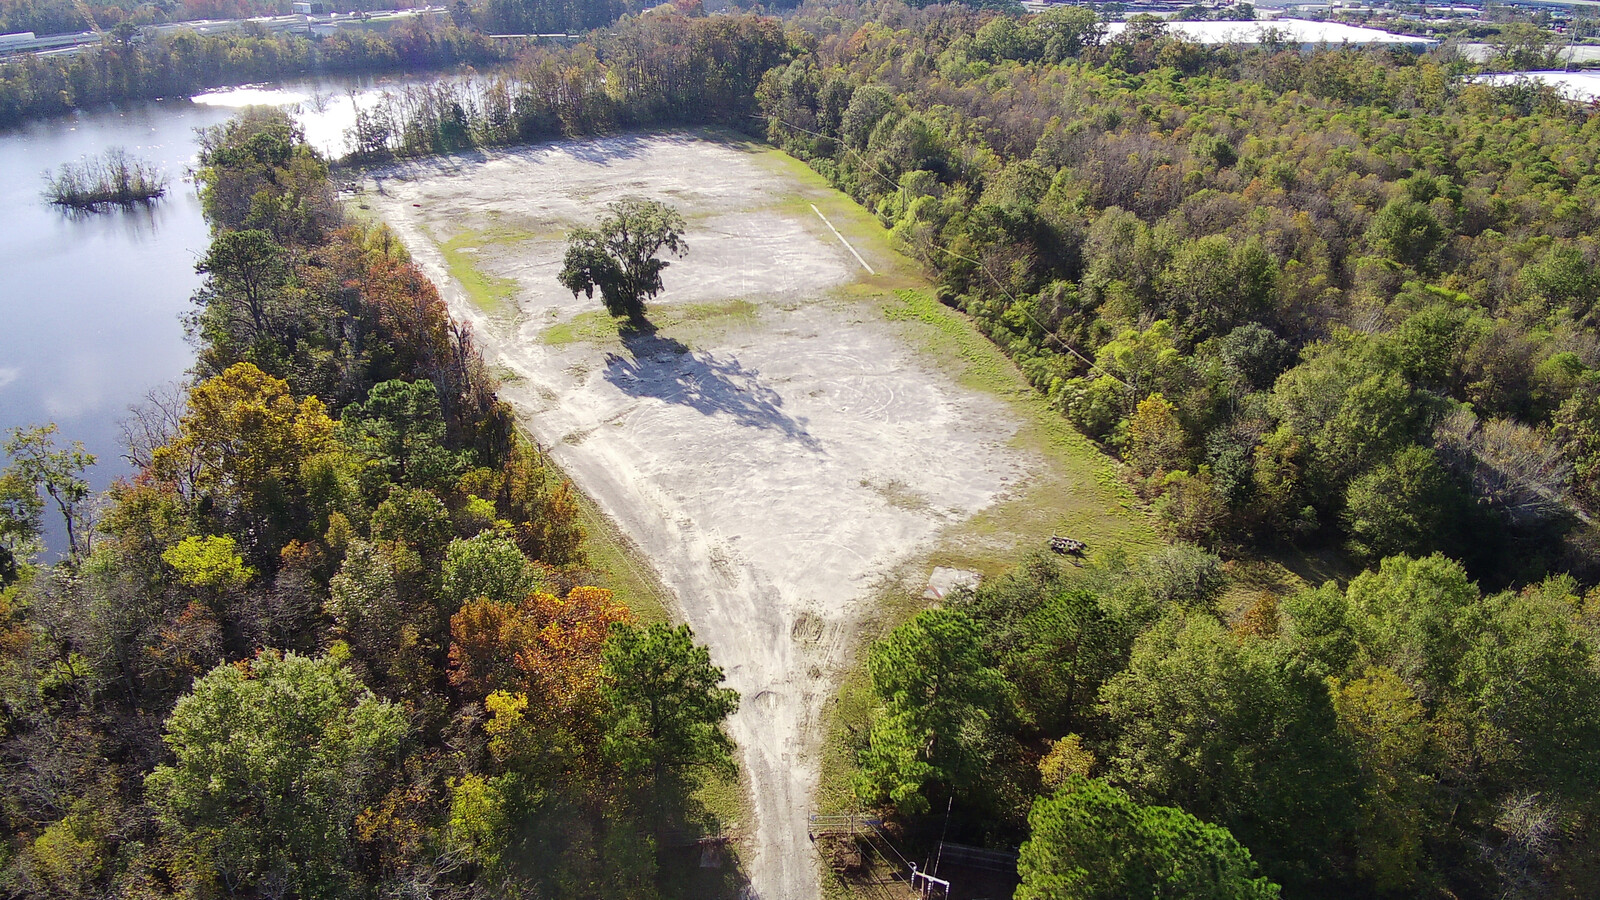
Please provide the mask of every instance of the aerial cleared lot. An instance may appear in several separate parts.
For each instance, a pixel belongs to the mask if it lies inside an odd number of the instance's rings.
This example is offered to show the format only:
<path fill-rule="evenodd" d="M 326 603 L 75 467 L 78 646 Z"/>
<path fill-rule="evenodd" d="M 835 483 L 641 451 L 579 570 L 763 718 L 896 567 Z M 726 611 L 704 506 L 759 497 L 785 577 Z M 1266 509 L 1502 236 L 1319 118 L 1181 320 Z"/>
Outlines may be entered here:
<path fill-rule="evenodd" d="M 523 423 L 646 559 L 743 700 L 731 726 L 754 797 L 743 853 L 755 895 L 771 900 L 816 897 L 820 881 L 805 829 L 817 785 L 823 712 L 886 585 L 923 585 L 935 564 L 993 574 L 1058 531 L 1104 544 L 1149 541 L 1145 520 L 1130 510 L 1101 458 L 1062 426 L 988 344 L 956 315 L 928 299 L 913 267 L 890 250 L 872 219 L 802 166 L 774 151 L 706 136 L 669 135 L 549 144 L 514 152 L 431 161 L 375 173 L 362 200 L 395 229 L 439 285 L 459 318 L 470 320 Z M 568 228 L 595 223 L 605 203 L 631 194 L 671 203 L 686 217 L 689 254 L 665 271 L 666 290 L 648 309 L 654 329 L 621 333 L 596 300 L 570 295 L 556 281 Z M 872 275 L 821 218 L 825 215 L 877 273 Z"/>

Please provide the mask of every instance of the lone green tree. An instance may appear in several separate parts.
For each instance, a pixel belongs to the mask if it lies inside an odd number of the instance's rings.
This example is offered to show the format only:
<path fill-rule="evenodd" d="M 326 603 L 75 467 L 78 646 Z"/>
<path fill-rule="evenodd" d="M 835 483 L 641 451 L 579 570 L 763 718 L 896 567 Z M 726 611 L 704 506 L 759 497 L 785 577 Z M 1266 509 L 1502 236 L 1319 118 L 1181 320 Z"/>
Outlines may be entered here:
<path fill-rule="evenodd" d="M 612 315 L 626 315 L 632 319 L 642 318 L 645 298 L 653 299 L 663 288 L 661 273 L 670 263 L 657 257 L 664 250 L 681 258 L 688 250 L 682 235 L 686 224 L 679 213 L 663 203 L 637 198 L 626 198 L 606 205 L 608 214 L 596 229 L 580 228 L 569 233 L 563 269 L 557 278 L 576 295 L 581 292 L 591 298 L 598 286 L 605 306 Z"/>

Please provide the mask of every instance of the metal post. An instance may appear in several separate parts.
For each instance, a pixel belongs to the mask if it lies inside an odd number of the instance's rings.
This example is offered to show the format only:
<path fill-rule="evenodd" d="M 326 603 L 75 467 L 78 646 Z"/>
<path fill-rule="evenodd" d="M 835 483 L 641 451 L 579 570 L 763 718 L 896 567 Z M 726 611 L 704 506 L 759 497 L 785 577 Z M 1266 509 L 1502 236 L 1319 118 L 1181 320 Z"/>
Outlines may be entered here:
<path fill-rule="evenodd" d="M 949 898 L 951 885 L 950 881 L 932 876 L 918 871 L 915 863 L 910 863 L 911 875 L 911 884 L 914 890 L 917 888 L 917 879 L 922 879 L 923 883 L 921 891 L 922 896 L 927 897 L 933 885 L 938 885 L 943 888 L 944 898 Z"/>

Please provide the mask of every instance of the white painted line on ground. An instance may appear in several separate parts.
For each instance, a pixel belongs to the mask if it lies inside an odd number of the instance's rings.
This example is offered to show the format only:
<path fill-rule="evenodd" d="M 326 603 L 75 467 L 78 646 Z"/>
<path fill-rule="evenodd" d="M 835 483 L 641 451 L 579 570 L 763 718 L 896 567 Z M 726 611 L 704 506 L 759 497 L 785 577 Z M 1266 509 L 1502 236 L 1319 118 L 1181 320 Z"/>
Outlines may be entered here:
<path fill-rule="evenodd" d="M 862 257 L 855 249 L 820 211 L 814 204 L 810 204 L 812 209 L 832 232 L 870 274 L 875 275 L 875 271 Z"/>

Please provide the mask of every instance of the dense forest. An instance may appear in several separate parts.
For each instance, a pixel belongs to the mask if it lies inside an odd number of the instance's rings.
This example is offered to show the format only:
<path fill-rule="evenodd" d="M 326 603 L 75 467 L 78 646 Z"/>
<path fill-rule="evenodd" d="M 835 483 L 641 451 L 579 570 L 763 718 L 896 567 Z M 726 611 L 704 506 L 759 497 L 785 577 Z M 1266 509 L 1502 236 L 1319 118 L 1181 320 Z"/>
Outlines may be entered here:
<path fill-rule="evenodd" d="M 910 12 L 849 29 L 823 16 L 806 31 L 816 48 L 768 76 L 761 89 L 771 140 L 812 163 L 880 216 L 903 245 L 939 273 L 944 300 L 967 311 L 1076 425 L 1122 457 L 1173 536 L 1223 549 L 1284 543 L 1341 545 L 1363 561 L 1442 550 L 1494 585 L 1537 580 L 1552 572 L 1600 576 L 1596 469 L 1600 467 L 1600 341 L 1596 337 L 1596 118 L 1532 85 L 1493 87 L 1465 82 L 1465 64 L 1402 52 L 1209 50 L 1169 38 L 1150 21 L 1106 43 L 1092 17 L 1075 8 L 1019 20 Z"/>
<path fill-rule="evenodd" d="M 108 37 L 100 46 L 68 55 L 26 55 L 0 60 L 0 127 L 115 101 L 189 96 L 210 87 L 313 75 L 402 71 L 419 72 L 464 65 L 483 66 L 506 60 L 508 51 L 478 31 L 418 18 L 383 33 L 350 29 L 316 38 L 249 27 L 237 33 L 210 36 L 184 31 L 139 42 Z"/>
<path fill-rule="evenodd" d="M 1449 557 L 1391 557 L 1343 587 L 1331 583 L 1291 597 L 1232 585 L 1219 558 L 1180 543 L 1137 560 L 1109 554 L 1078 570 L 1044 558 L 902 625 L 869 650 L 870 686 L 878 707 L 856 740 L 860 797 L 904 816 L 915 847 L 948 834 L 951 809 L 961 839 L 1022 848 L 1022 897 L 1254 897 L 1254 889 L 1285 897 L 1586 897 L 1597 875 L 1594 785 L 1600 771 L 1600 660 L 1595 653 L 1600 592 L 1559 576 L 1519 590 L 1486 595 Z M 1184 888 L 1142 893 L 1139 886 L 1169 870 Z M 1093 874 L 1075 892 L 1061 888 L 1078 867 Z M 1158 820 L 1132 831 L 1122 817 Z M 1201 826 L 1217 830 L 1201 842 L 1189 837 Z"/>
<path fill-rule="evenodd" d="M 854 739 L 861 799 L 897 810 L 913 830 L 920 814 L 952 809 L 972 840 L 1022 848 L 1020 897 L 1159 896 L 1586 896 L 1596 878 L 1594 781 L 1600 774 L 1599 621 L 1600 348 L 1594 242 L 1600 115 L 1530 84 L 1476 85 L 1460 59 L 1391 51 L 1199 48 L 1144 20 L 1109 42 L 1092 16 L 1074 8 L 1023 18 L 878 5 L 854 20 L 838 8 L 803 10 L 790 32 L 801 51 L 762 82 L 769 137 L 876 211 L 897 241 L 938 275 L 942 300 L 966 311 L 1068 419 L 1118 457 L 1177 545 L 1143 560 L 1106 555 L 1077 570 L 1044 559 L 915 618 L 872 647 L 868 666 L 875 709 Z M 1328 547 L 1369 568 L 1351 581 L 1283 595 L 1228 576 L 1218 555 Z"/>
<path fill-rule="evenodd" d="M 153 396 L 127 423 L 127 455 L 138 469 L 92 518 L 81 472 L 93 459 L 45 427 L 15 431 L 0 478 L 0 831 L 0 894 L 19 897 L 652 896 L 705 890 L 704 876 L 675 872 L 674 836 L 716 826 L 693 796 L 702 778 L 733 766 L 721 723 L 739 701 L 685 627 L 641 624 L 605 590 L 590 586 L 573 490 L 517 432 L 470 338 L 386 228 L 344 220 L 326 167 L 281 112 L 254 111 L 203 134 L 198 184 L 214 234 L 190 326 L 201 348 L 192 384 Z M 60 514 L 69 534 L 69 556 L 50 567 L 30 563 L 44 516 Z"/>
<path fill-rule="evenodd" d="M 864 800 L 898 811 L 916 848 L 933 852 L 940 837 L 1022 848 L 1020 898 L 1279 896 L 1490 898 L 1590 896 L 1599 870 L 1594 784 L 1600 776 L 1600 660 L 1596 657 L 1600 592 L 1558 576 L 1516 591 L 1486 593 L 1446 556 L 1392 557 L 1341 587 L 1333 583 L 1284 598 L 1257 589 L 1239 604 L 1220 559 L 1192 546 L 1178 545 L 1135 560 L 1110 553 L 1079 569 L 1043 558 L 900 626 L 871 649 L 868 668 L 877 708 L 856 740 L 860 763 L 855 786 Z"/>

